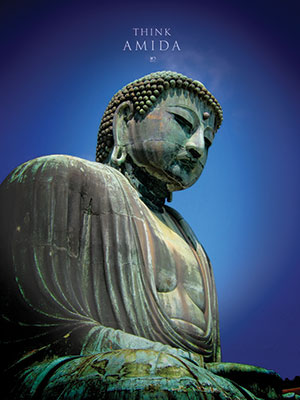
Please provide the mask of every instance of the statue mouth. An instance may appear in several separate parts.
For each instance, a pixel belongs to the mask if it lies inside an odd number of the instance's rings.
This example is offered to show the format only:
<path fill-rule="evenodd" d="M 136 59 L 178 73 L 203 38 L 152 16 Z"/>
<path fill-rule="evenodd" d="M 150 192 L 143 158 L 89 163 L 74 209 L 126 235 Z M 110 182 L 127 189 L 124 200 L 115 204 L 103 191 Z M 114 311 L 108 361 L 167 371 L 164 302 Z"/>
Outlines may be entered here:
<path fill-rule="evenodd" d="M 202 170 L 204 166 L 202 164 L 199 160 L 199 158 L 196 158 L 194 157 L 184 150 L 179 152 L 176 158 L 179 162 L 186 170 L 190 171 L 193 170 L 198 165 L 202 166 L 201 167 Z"/>
<path fill-rule="evenodd" d="M 189 170 L 193 170 L 195 167 L 197 163 L 196 161 L 189 158 L 184 159 L 180 160 L 180 164 L 186 169 Z"/>

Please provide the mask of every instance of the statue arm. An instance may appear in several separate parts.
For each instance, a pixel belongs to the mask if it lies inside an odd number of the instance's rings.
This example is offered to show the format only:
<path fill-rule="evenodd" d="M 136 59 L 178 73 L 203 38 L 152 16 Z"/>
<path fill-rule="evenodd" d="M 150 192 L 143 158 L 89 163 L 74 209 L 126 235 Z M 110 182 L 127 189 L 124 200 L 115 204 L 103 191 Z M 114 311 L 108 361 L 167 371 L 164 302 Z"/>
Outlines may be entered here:
<path fill-rule="evenodd" d="M 2 297 L 15 299 L 15 304 L 4 300 L 2 304 L 10 307 L 3 306 L 2 314 L 6 317 L 7 337 L 14 331 L 18 342 L 20 336 L 24 339 L 20 346 L 12 345 L 12 352 L 16 354 L 15 359 L 30 351 L 51 345 L 59 340 L 62 344 L 58 346 L 58 355 L 93 353 L 125 348 L 154 349 L 186 358 L 198 357 L 186 351 L 125 332 L 132 332 L 126 326 L 127 318 L 122 318 L 122 305 L 126 298 L 117 299 L 121 295 L 117 275 L 119 271 L 108 266 L 115 254 L 115 236 L 109 237 L 109 224 L 115 224 L 111 208 L 115 207 L 120 212 L 122 205 L 109 203 L 110 196 L 106 194 L 107 187 L 111 186 L 114 193 L 117 189 L 104 166 L 67 156 L 47 156 L 25 163 L 12 172 L 1 187 L 2 201 L 6 204 L 2 208 L 4 224 L 6 228 L 6 244 L 3 251 L 7 256 L 7 261 L 2 270 L 5 276 Z M 116 265 L 121 265 L 122 260 L 116 260 Z M 18 323 L 18 329 L 13 328 Z M 117 201 L 121 201 L 116 194 Z"/>
<path fill-rule="evenodd" d="M 91 226 L 103 211 L 103 224 L 106 224 L 106 213 L 100 207 L 104 202 L 96 202 L 96 197 L 103 195 L 105 178 L 102 173 L 101 165 L 69 156 L 46 156 L 25 163 L 16 168 L 0 186 L 1 252 L 0 290 L 2 327 L 1 340 L 9 350 L 12 362 L 32 350 L 46 347 L 58 340 L 62 341 L 62 354 L 80 351 L 81 345 L 79 337 L 84 337 L 91 327 L 100 323 L 103 309 L 110 313 L 109 297 L 100 294 L 104 293 L 105 279 L 103 268 L 103 253 L 99 252 L 104 248 L 103 235 L 96 238 L 92 231 Z M 65 338 L 73 344 L 64 348 Z M 96 261 L 89 256 L 95 256 Z"/>

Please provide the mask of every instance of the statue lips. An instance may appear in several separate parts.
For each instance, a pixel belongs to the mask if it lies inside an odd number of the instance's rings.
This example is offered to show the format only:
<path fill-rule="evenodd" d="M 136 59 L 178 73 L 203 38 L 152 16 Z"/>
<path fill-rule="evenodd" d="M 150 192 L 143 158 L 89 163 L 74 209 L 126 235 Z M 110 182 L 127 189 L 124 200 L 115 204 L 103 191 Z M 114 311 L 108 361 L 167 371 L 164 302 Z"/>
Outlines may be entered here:
<path fill-rule="evenodd" d="M 198 163 L 201 165 L 201 169 L 202 171 L 204 167 L 203 165 L 200 161 L 199 158 L 196 158 L 191 155 L 187 151 L 183 150 L 179 152 L 177 156 L 177 160 L 181 163 L 186 170 L 191 171 L 196 167 Z"/>

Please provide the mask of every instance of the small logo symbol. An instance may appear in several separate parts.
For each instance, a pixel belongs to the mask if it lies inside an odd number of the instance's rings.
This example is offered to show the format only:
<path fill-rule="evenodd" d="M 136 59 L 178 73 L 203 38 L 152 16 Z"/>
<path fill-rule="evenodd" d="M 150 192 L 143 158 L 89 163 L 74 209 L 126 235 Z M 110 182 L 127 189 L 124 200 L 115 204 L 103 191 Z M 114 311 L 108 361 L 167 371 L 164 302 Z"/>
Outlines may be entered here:
<path fill-rule="evenodd" d="M 156 57 L 155 56 L 151 56 L 150 58 L 150 62 L 156 62 Z"/>

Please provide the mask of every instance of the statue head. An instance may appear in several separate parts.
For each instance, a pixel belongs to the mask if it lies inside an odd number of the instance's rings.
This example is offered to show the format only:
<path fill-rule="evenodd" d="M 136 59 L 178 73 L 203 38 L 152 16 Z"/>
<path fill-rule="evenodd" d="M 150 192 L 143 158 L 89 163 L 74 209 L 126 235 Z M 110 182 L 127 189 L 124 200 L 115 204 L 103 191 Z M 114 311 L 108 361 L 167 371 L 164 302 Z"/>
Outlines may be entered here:
<path fill-rule="evenodd" d="M 124 165 L 129 162 L 132 176 L 141 172 L 146 175 L 146 179 L 153 177 L 157 182 L 162 182 L 170 193 L 191 186 L 199 177 L 205 165 L 208 149 L 212 143 L 214 136 L 222 121 L 222 109 L 217 101 L 201 83 L 174 72 L 156 72 L 130 83 L 113 96 L 103 116 L 99 130 L 96 157 L 96 161 L 107 163 L 114 167 L 120 169 L 124 174 Z"/>

